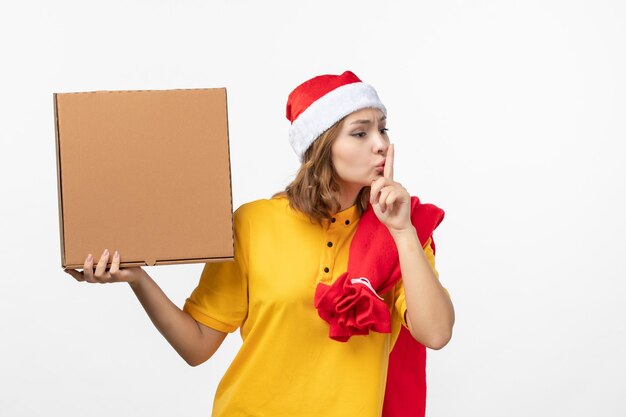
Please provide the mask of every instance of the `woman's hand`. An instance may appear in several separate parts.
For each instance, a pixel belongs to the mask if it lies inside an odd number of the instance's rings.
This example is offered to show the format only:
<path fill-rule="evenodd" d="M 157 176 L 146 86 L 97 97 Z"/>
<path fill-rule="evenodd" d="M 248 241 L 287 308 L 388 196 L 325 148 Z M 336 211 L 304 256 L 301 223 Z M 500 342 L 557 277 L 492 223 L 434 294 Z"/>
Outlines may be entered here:
<path fill-rule="evenodd" d="M 128 282 L 130 284 L 137 282 L 148 274 L 140 267 L 119 268 L 120 262 L 120 254 L 116 251 L 112 260 L 110 269 L 107 271 L 106 269 L 110 254 L 106 248 L 98 262 L 94 273 L 93 264 L 93 259 L 90 253 L 85 261 L 82 273 L 74 269 L 66 269 L 64 270 L 78 281 L 84 281 L 92 283 Z"/>
<path fill-rule="evenodd" d="M 410 196 L 407 190 L 399 183 L 393 180 L 394 146 L 392 143 L 388 149 L 384 167 L 383 176 L 373 181 L 371 186 L 370 197 L 370 202 L 378 219 L 388 228 L 391 233 L 407 231 L 413 228 L 410 217 Z"/>

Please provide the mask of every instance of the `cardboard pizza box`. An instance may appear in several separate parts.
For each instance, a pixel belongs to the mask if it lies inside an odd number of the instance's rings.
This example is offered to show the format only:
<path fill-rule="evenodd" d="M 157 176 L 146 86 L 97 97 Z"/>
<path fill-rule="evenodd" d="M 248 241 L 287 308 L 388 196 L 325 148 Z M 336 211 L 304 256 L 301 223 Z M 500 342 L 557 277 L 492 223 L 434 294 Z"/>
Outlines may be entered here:
<path fill-rule="evenodd" d="M 232 260 L 234 255 L 233 221 L 226 88 L 205 89 L 152 90 L 136 91 L 103 91 L 53 94 L 54 103 L 61 252 L 62 268 L 82 268 L 88 253 L 93 254 L 95 266 L 105 248 L 109 249 L 111 262 L 115 249 L 121 253 L 121 267 L 206 262 Z"/>

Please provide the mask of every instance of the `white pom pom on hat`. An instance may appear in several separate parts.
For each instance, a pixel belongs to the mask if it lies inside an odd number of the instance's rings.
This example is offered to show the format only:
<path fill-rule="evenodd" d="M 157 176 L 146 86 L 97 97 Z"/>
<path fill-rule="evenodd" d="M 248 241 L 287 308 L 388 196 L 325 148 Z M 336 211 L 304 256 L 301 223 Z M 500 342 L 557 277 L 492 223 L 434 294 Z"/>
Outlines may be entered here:
<path fill-rule="evenodd" d="M 305 152 L 314 141 L 325 131 L 342 118 L 355 111 L 365 108 L 379 108 L 386 116 L 387 112 L 373 87 L 364 83 L 351 71 L 346 71 L 340 75 L 325 74 L 317 76 L 306 81 L 294 89 L 289 95 L 286 108 L 286 117 L 291 123 L 289 131 L 289 140 L 294 150 L 302 163 Z"/>

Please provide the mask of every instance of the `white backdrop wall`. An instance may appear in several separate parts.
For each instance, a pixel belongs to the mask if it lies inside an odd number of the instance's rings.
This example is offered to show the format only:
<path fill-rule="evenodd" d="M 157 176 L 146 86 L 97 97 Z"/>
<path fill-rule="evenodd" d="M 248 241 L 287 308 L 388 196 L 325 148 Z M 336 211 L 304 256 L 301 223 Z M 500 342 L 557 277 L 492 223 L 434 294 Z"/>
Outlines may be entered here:
<path fill-rule="evenodd" d="M 0 416 L 132 416 L 209 415 L 216 385 L 240 345 L 239 332 L 229 335 L 217 354 L 202 366 L 190 368 L 157 332 L 126 284 L 94 285 L 76 282 L 60 268 L 60 256 L 52 93 L 74 91 L 228 87 L 234 207 L 282 189 L 294 175 L 299 164 L 287 141 L 286 96 L 296 85 L 313 75 L 351 70 L 376 87 L 389 112 L 390 137 L 396 144 L 396 178 L 413 194 L 444 209 L 447 216 L 435 233 L 439 278 L 452 294 L 457 318 L 452 341 L 441 351 L 428 351 L 428 416 L 625 416 L 625 274 L 626 86 L 626 2 L 581 0 L 391 2 L 355 1 L 280 2 L 276 1 L 125 1 L 89 2 L 59 0 L 3 2 L 0 8 L 1 77 L 0 84 L 2 205 L 1 209 L 0 350 Z M 203 264 L 145 267 L 176 304 L 181 306 L 200 276 Z M 115 191 L 115 183 L 93 184 L 94 195 L 105 207 Z"/>

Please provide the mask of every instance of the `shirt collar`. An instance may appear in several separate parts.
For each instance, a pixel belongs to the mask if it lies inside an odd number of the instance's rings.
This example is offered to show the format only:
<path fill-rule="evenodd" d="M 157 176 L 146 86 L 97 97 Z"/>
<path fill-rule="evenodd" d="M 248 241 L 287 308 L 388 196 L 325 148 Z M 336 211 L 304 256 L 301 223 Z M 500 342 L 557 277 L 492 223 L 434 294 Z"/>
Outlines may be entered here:
<path fill-rule="evenodd" d="M 331 220 L 330 227 L 350 227 L 354 226 L 359 218 L 359 214 L 357 204 L 355 204 L 345 209 L 340 211 L 333 216 L 334 221 Z"/>
<path fill-rule="evenodd" d="M 350 227 L 354 226 L 357 222 L 360 216 L 357 207 L 357 203 L 347 208 L 338 212 L 332 217 L 336 220 L 330 222 L 329 227 L 335 228 L 341 226 L 346 227 Z M 273 198 L 284 199 L 285 208 L 290 214 L 299 218 L 303 220 L 310 221 L 307 215 L 301 212 L 290 207 L 288 198 L 284 196 L 278 196 Z"/>

